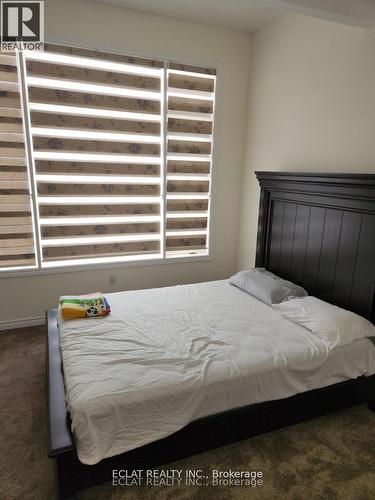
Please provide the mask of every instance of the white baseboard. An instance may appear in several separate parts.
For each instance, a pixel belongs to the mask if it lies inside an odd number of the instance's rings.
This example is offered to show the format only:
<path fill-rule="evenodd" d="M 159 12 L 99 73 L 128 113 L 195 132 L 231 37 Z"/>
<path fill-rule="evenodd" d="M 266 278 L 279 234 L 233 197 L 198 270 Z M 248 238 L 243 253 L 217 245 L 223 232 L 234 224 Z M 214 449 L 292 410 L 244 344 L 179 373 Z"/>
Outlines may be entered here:
<path fill-rule="evenodd" d="M 45 317 L 34 317 L 30 318 L 25 318 L 17 320 L 9 321 L 0 321 L 0 331 L 4 330 L 20 328 L 33 326 L 46 324 L 45 323 Z"/>

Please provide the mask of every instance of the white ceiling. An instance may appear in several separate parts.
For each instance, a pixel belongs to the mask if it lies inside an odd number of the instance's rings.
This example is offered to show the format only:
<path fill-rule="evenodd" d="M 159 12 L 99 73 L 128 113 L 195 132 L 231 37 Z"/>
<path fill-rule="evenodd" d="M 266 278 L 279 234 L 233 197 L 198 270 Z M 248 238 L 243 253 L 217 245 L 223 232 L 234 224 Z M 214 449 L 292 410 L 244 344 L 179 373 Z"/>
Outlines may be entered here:
<path fill-rule="evenodd" d="M 113 4 L 135 10 L 148 12 L 175 18 L 205 23 L 222 27 L 250 32 L 255 30 L 279 14 L 292 11 L 362 27 L 367 27 L 375 25 L 375 0 L 91 0 L 100 3 Z"/>

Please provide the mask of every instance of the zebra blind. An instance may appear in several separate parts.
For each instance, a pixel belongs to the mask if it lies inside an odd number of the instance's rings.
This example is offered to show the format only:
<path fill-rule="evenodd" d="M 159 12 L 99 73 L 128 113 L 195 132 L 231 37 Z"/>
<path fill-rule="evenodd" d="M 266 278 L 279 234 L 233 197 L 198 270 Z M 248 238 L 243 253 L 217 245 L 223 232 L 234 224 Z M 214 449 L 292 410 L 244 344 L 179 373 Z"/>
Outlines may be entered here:
<path fill-rule="evenodd" d="M 211 175 L 212 138 L 215 84 L 215 70 L 55 44 L 45 43 L 43 51 L 23 51 L 18 55 L 22 86 L 26 136 L 30 145 L 29 166 L 26 161 L 15 57 L 3 56 L 1 89 L 7 101 L 2 104 L 1 118 L 2 162 L 0 178 L 2 190 L 0 222 L 0 269 L 4 269 L 10 259 L 17 265 L 32 263 L 41 268 L 133 260 L 147 260 L 208 254 L 208 239 Z M 36 244 L 33 237 L 32 205 L 35 210 Z M 5 258 L 5 247 L 9 248 L 15 257 Z M 5 61 L 13 61 L 13 65 L 4 66 Z M 35 200 L 30 204 L 30 189 Z M 17 91 L 17 102 L 12 94 Z M 10 217 L 14 223 L 11 232 Z"/>
<path fill-rule="evenodd" d="M 22 113 L 17 62 L 15 54 L 0 54 L 0 268 L 9 269 L 15 267 L 35 266 L 35 259 L 32 212 L 24 138 Z"/>
<path fill-rule="evenodd" d="M 47 45 L 44 52 L 27 52 L 25 56 L 33 149 L 42 255 L 42 262 L 47 266 L 77 259 L 114 260 L 129 258 L 153 258 L 161 255 L 163 245 L 161 227 L 162 202 L 161 179 L 161 79 L 163 75 L 162 63 L 55 45 Z"/>
<path fill-rule="evenodd" d="M 168 100 L 167 171 L 166 251 L 168 257 L 203 254 L 208 254 L 208 224 L 210 197 L 212 140 L 215 87 L 215 71 L 206 69 L 170 63 L 168 71 L 168 85 L 167 94 Z"/>

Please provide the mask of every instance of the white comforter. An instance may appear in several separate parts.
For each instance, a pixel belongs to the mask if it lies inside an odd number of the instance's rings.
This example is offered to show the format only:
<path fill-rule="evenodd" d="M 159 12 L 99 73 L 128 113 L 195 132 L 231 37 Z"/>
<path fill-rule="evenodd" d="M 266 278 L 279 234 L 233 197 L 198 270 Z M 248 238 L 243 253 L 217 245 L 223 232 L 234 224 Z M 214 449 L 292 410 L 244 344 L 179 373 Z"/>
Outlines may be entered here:
<path fill-rule="evenodd" d="M 285 319 L 271 308 L 224 281 L 146 290 L 107 294 L 113 313 L 109 317 L 64 321 L 60 321 L 60 337 L 68 404 L 79 457 L 84 464 L 94 464 L 106 457 L 113 456 L 169 435 L 202 415 L 203 402 L 215 385 L 245 378 L 250 375 L 285 367 L 293 371 L 304 371 L 318 367 L 328 358 L 329 346 L 307 330 Z"/>

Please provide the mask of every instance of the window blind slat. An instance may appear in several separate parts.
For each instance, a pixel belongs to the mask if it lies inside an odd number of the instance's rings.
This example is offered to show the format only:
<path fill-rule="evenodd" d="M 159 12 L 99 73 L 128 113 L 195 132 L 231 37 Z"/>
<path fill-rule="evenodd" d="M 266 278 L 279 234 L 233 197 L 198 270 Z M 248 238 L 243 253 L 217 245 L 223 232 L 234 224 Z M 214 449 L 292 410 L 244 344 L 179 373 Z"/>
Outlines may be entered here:
<path fill-rule="evenodd" d="M 5 204 L 22 204 L 27 205 L 30 200 L 30 198 L 29 194 L 13 194 L 3 193 L 0 197 L 0 210 L 2 209 L 2 205 Z"/>
<path fill-rule="evenodd" d="M 160 170 L 160 166 L 156 164 L 144 164 L 140 163 L 136 164 L 124 164 L 105 163 L 76 162 L 64 162 L 42 161 L 36 161 L 36 170 L 38 174 L 41 173 L 51 174 L 55 173 L 62 174 L 81 174 L 104 175 L 147 175 L 159 177 Z"/>
<path fill-rule="evenodd" d="M 34 257 L 30 257 L 31 254 L 28 254 L 24 255 L 20 255 L 4 256 L 0 255 L 0 268 L 6 269 L 16 267 L 16 268 L 21 267 L 25 267 L 34 266 L 35 264 L 35 259 Z"/>
<path fill-rule="evenodd" d="M 7 107 L 7 105 L 3 102 L 5 101 L 0 101 L 0 117 L 17 118 L 21 118 L 22 116 L 21 109 L 12 107 Z"/>
<path fill-rule="evenodd" d="M 4 143 L 5 142 L 23 143 L 24 141 L 24 136 L 22 132 L 18 133 L 10 131 L 2 132 L 1 130 L 0 135 L 0 141 Z"/>
<path fill-rule="evenodd" d="M 28 247 L 32 246 L 33 242 L 33 238 L 24 238 L 20 237 L 18 238 L 11 237 L 8 239 L 1 239 L 0 242 L 0 248 L 13 247 Z"/>
<path fill-rule="evenodd" d="M 101 130 L 111 132 L 129 132 L 138 134 L 143 133 L 150 135 L 160 136 L 160 123 L 146 121 L 142 121 L 98 118 L 92 117 L 86 117 L 70 115 L 66 115 L 51 113 L 31 112 L 31 119 L 34 125 L 40 127 L 62 128 L 67 129 L 94 130 L 96 131 Z"/>
<path fill-rule="evenodd" d="M 10 119 L 5 122 L 0 122 L 0 131 L 3 132 L 9 133 L 10 132 L 14 132 L 18 133 L 23 134 L 23 130 L 22 123 L 20 123 L 20 120 L 10 121 Z"/>
<path fill-rule="evenodd" d="M 149 144 L 160 144 L 160 137 L 157 135 L 150 135 L 143 133 L 126 133 L 109 131 L 104 129 L 94 130 L 83 130 L 79 128 L 74 129 L 58 127 L 53 128 L 47 127 L 32 127 L 31 132 L 34 137 L 42 137 L 64 139 L 73 139 L 99 142 L 106 141 L 113 142 Z M 190 140 L 191 137 L 184 134 L 184 137 L 179 136 L 172 136 L 180 140 Z M 11 133 L 9 135 L 14 139 L 15 134 Z M 205 137 L 202 136 L 202 141 L 206 141 Z"/>
<path fill-rule="evenodd" d="M 189 217 L 175 219 L 167 218 L 167 230 L 190 229 L 207 229 L 207 216 L 203 218 L 187 218 Z"/>
<path fill-rule="evenodd" d="M 187 77 L 192 76 L 194 77 L 198 75 L 202 78 L 205 77 L 212 79 L 215 79 L 216 71 L 214 68 L 208 68 L 200 66 L 197 66 L 174 62 L 170 62 L 168 68 L 169 66 L 169 73 L 177 73 L 182 74 Z"/>
<path fill-rule="evenodd" d="M 168 139 L 168 153 L 177 153 L 198 155 L 199 154 L 211 154 L 211 139 L 207 142 L 201 142 L 199 138 L 195 141 L 188 141 Z"/>
<path fill-rule="evenodd" d="M 160 180 L 159 176 L 123 175 L 116 176 L 112 175 L 82 175 L 75 173 L 68 175 L 58 173 L 60 174 L 36 174 L 36 180 L 40 183 L 61 183 L 66 184 L 71 182 L 85 185 L 90 184 L 113 185 L 111 184 L 148 185 L 160 185 Z M 107 187 L 104 191 L 108 191 Z"/>
<path fill-rule="evenodd" d="M 174 111 L 181 111 L 193 113 L 208 114 L 213 114 L 213 100 L 201 100 L 192 98 L 184 97 L 178 97 L 172 96 L 168 98 L 168 104 L 169 110 Z M 174 116 L 173 112 L 171 116 Z"/>
<path fill-rule="evenodd" d="M 1 75 L 0 78 L 0 90 L 3 92 L 8 92 L 13 93 L 18 92 L 18 83 L 16 82 L 9 81 L 5 80 L 5 81 L 1 79 Z"/>
<path fill-rule="evenodd" d="M 9 226 L 0 224 L 0 235 L 11 234 L 32 234 L 33 228 L 32 230 L 32 225 L 28 224 L 24 225 L 11 225 Z"/>
<path fill-rule="evenodd" d="M 206 250 L 206 238 L 196 237 L 198 238 L 182 238 L 184 239 L 167 238 L 166 247 L 168 254 L 169 252 L 169 257 L 173 257 L 175 251 L 179 251 Z"/>
<path fill-rule="evenodd" d="M 88 216 L 78 217 L 61 217 L 55 218 L 51 217 L 43 218 L 39 221 L 41 226 L 55 226 L 86 225 L 112 225 L 129 223 L 131 225 L 138 223 L 160 222 L 160 215 L 144 215 L 130 214 L 132 215 L 118 216 L 100 216 L 92 217 Z"/>
<path fill-rule="evenodd" d="M 209 161 L 201 162 L 177 161 L 168 160 L 167 165 L 167 169 L 168 173 L 180 173 L 182 174 L 187 173 L 198 174 L 209 173 L 211 165 Z"/>
<path fill-rule="evenodd" d="M 104 118 L 114 119 L 136 121 L 155 122 L 160 123 L 161 119 L 160 114 L 131 111 L 125 111 L 113 109 L 107 109 L 91 107 L 87 105 L 85 106 L 73 106 L 61 104 L 54 104 L 39 102 L 29 102 L 29 108 L 32 112 L 49 113 L 72 116 L 92 117 L 106 119 Z"/>
<path fill-rule="evenodd" d="M 93 205 L 102 204 L 126 204 L 133 205 L 131 204 L 156 203 L 160 203 L 160 199 L 158 196 L 144 195 L 115 196 L 113 195 L 94 195 L 86 195 L 76 196 L 70 195 L 66 196 L 60 195 L 56 195 L 52 196 L 39 196 L 38 200 L 39 204 L 44 205 L 65 204 L 78 205 L 95 204 Z"/>
<path fill-rule="evenodd" d="M 168 121 L 168 129 L 169 133 L 177 132 L 184 133 L 209 134 L 213 133 L 212 132 L 212 122 L 210 121 L 190 120 L 183 119 L 169 118 Z"/>
<path fill-rule="evenodd" d="M 77 106 L 98 109 L 121 111 L 139 112 L 145 114 L 160 114 L 160 101 L 126 97 L 106 95 L 101 95 L 90 93 L 81 92 L 47 88 L 34 87 L 29 87 L 29 98 L 31 103 Z"/>
<path fill-rule="evenodd" d="M 9 214 L 6 215 L 8 216 L 4 216 L 0 217 L 0 227 L 5 226 L 9 228 L 13 228 L 27 226 L 29 227 L 30 221 L 29 217 L 25 216 L 9 216 Z"/>
<path fill-rule="evenodd" d="M 17 65 L 16 57 L 15 55 L 7 54 L 0 54 L 0 64 L 5 66 L 12 67 L 16 67 Z"/>
<path fill-rule="evenodd" d="M 122 163 L 144 164 L 146 163 L 151 164 L 160 165 L 160 157 L 156 155 L 151 156 L 132 154 L 115 154 L 107 152 L 96 153 L 88 152 L 83 153 L 79 151 L 59 151 L 53 150 L 42 151 L 36 150 L 33 155 L 35 160 L 43 160 L 59 162 L 61 161 L 66 162 L 97 162 L 101 163 L 105 162 L 112 163 Z"/>
<path fill-rule="evenodd" d="M 22 144 L 6 142 L 1 143 L 0 141 L 0 158 L 4 157 L 8 157 L 12 158 L 17 157 L 24 158 L 25 154 L 25 150 L 23 144 Z"/>
<path fill-rule="evenodd" d="M 20 213 L 25 214 L 29 214 L 31 217 L 30 205 L 29 198 L 25 203 L 21 203 L 13 202 L 7 199 L 9 197 L 6 195 L 0 195 L 0 218 L 4 214 L 7 216 Z"/>
<path fill-rule="evenodd" d="M 29 61 L 27 66 L 28 73 L 33 76 L 40 77 L 49 77 L 55 74 L 57 78 L 72 81 L 84 82 L 96 84 L 101 84 L 127 87 L 148 90 L 160 91 L 160 78 L 154 77 L 140 76 L 132 74 L 118 73 L 103 71 L 99 69 L 92 69 L 68 66 L 37 61 Z M 1 81 L 1 73 L 0 78 Z"/>
<path fill-rule="evenodd" d="M 153 59 L 149 59 L 108 52 L 98 51 L 100 50 L 81 48 L 49 43 L 45 43 L 44 48 L 46 52 L 76 56 L 80 57 L 108 61 L 154 68 L 163 68 L 163 61 Z"/>
<path fill-rule="evenodd" d="M 214 92 L 215 80 L 213 79 L 203 78 L 199 76 L 192 76 L 184 74 L 178 73 L 169 72 L 169 83 L 170 87 L 183 89 L 203 91 L 206 92 Z"/>
<path fill-rule="evenodd" d="M 182 173 L 178 172 L 170 173 L 172 172 L 167 172 L 167 180 L 170 181 L 182 181 L 180 180 L 189 181 L 209 181 L 211 176 L 207 173 Z"/>
<path fill-rule="evenodd" d="M 65 196 L 90 196 L 103 195 L 109 198 L 116 196 L 158 196 L 160 192 L 160 188 L 158 185 L 116 184 L 97 184 L 77 183 L 71 184 L 38 182 L 38 195 L 43 196 L 49 196 L 52 194 L 56 197 L 60 195 Z"/>
<path fill-rule="evenodd" d="M 88 227 L 87 225 L 64 225 L 63 219 L 58 226 L 43 226 L 42 231 L 42 239 L 51 238 L 58 238 L 80 236 L 84 236 L 113 235 L 134 234 L 138 233 L 145 234 L 159 234 L 159 224 L 155 223 L 117 224 L 119 223 L 108 224 L 98 223 L 92 224 Z"/>
<path fill-rule="evenodd" d="M 25 157 L 19 158 L 13 158 L 5 157 L 7 158 L 0 157 L 0 165 L 2 170 L 6 169 L 5 168 L 5 167 L 9 167 L 9 169 L 20 167 L 25 167 L 21 169 L 23 170 L 22 171 L 26 172 L 26 170 L 27 162 Z"/>
<path fill-rule="evenodd" d="M 12 70 L 14 69 L 6 66 L 4 66 L 4 71 L 0 69 L 0 82 L 15 82 L 17 85 L 17 91 L 18 89 L 18 79 L 17 72 Z"/>
<path fill-rule="evenodd" d="M 1 93 L 0 106 L 3 108 L 12 108 L 16 110 L 20 110 L 21 106 L 20 100 L 18 92 L 11 92 L 4 90 L 0 88 Z"/>
<path fill-rule="evenodd" d="M 194 121 L 198 120 L 201 121 L 205 121 L 212 122 L 213 120 L 213 115 L 212 113 L 204 112 L 188 111 L 178 110 L 169 109 L 167 115 L 169 119 L 172 119 Z"/>
<path fill-rule="evenodd" d="M 110 235 L 94 235 L 74 236 L 70 237 L 66 236 L 59 238 L 42 238 L 41 243 L 42 247 L 70 247 L 77 246 L 96 245 L 108 243 L 112 243 L 117 244 L 123 242 L 137 242 L 160 241 L 160 233 L 149 233 L 145 234 L 141 233 L 125 234 L 114 234 Z"/>
<path fill-rule="evenodd" d="M 167 157 L 168 161 L 172 161 L 193 162 L 201 162 L 203 161 L 210 162 L 211 159 L 210 154 L 204 153 L 194 153 L 193 151 L 186 153 L 179 153 L 169 152 L 168 150 Z"/>
<path fill-rule="evenodd" d="M 197 200 L 177 199 L 179 200 L 173 199 L 174 200 L 169 199 L 167 202 L 167 212 L 174 212 L 207 211 L 208 209 L 208 200 Z"/>
<path fill-rule="evenodd" d="M 96 259 L 111 256 L 126 256 L 160 252 L 160 245 L 158 241 L 150 241 L 148 242 L 138 242 L 107 244 L 67 246 L 61 247 L 45 247 L 43 250 L 43 258 L 47 261 L 65 260 L 69 259 L 92 258 Z"/>
<path fill-rule="evenodd" d="M 30 244 L 22 246 L 20 245 L 13 246 L 8 246 L 0 247 L 0 256 L 5 258 L 4 260 L 12 256 L 14 259 L 13 263 L 17 262 L 18 257 L 19 258 L 23 259 L 27 258 L 34 259 L 33 254 L 34 256 L 34 247 L 32 243 L 32 239 L 30 239 Z M 6 239 L 2 239 L 2 241 L 6 241 Z"/>
<path fill-rule="evenodd" d="M 174 194 L 193 193 L 208 193 L 209 189 L 209 181 L 203 181 L 197 180 L 199 181 L 189 181 L 191 182 L 183 181 L 167 181 L 167 193 L 171 194 L 176 193 Z"/>
<path fill-rule="evenodd" d="M 98 201 L 98 204 L 88 205 L 83 204 L 77 205 L 72 205 L 58 204 L 50 205 L 43 204 L 39 206 L 39 213 L 41 217 L 69 217 L 110 216 L 150 215 L 158 215 L 160 212 L 160 203 L 140 203 L 135 205 L 129 204 L 109 204 Z"/>
<path fill-rule="evenodd" d="M 102 85 L 90 83 L 85 81 L 71 80 L 65 80 L 58 78 L 30 77 L 27 78 L 27 82 L 30 87 L 33 87 L 45 89 L 55 89 L 83 93 L 87 93 L 99 95 L 124 97 L 127 98 L 133 98 L 154 101 L 160 100 L 160 92 L 151 90 L 142 90 L 137 88 L 123 87 L 115 85 Z"/>
<path fill-rule="evenodd" d="M 5 166 L 1 167 L 0 165 L 0 182 L 5 181 L 27 181 L 27 173 L 24 171 L 5 170 Z"/>
<path fill-rule="evenodd" d="M 66 139 L 52 136 L 48 137 L 43 137 L 33 136 L 34 150 L 37 151 L 46 151 L 73 152 L 104 153 L 132 155 L 155 156 L 160 156 L 160 145 L 156 144 L 147 144 L 136 142 L 105 141 L 84 139 Z"/>
<path fill-rule="evenodd" d="M 28 188 L 28 181 L 27 179 L 24 181 L 16 181 L 12 180 L 4 181 L 0 180 L 0 191 L 5 190 L 15 190 L 20 191 L 29 189 Z"/>

